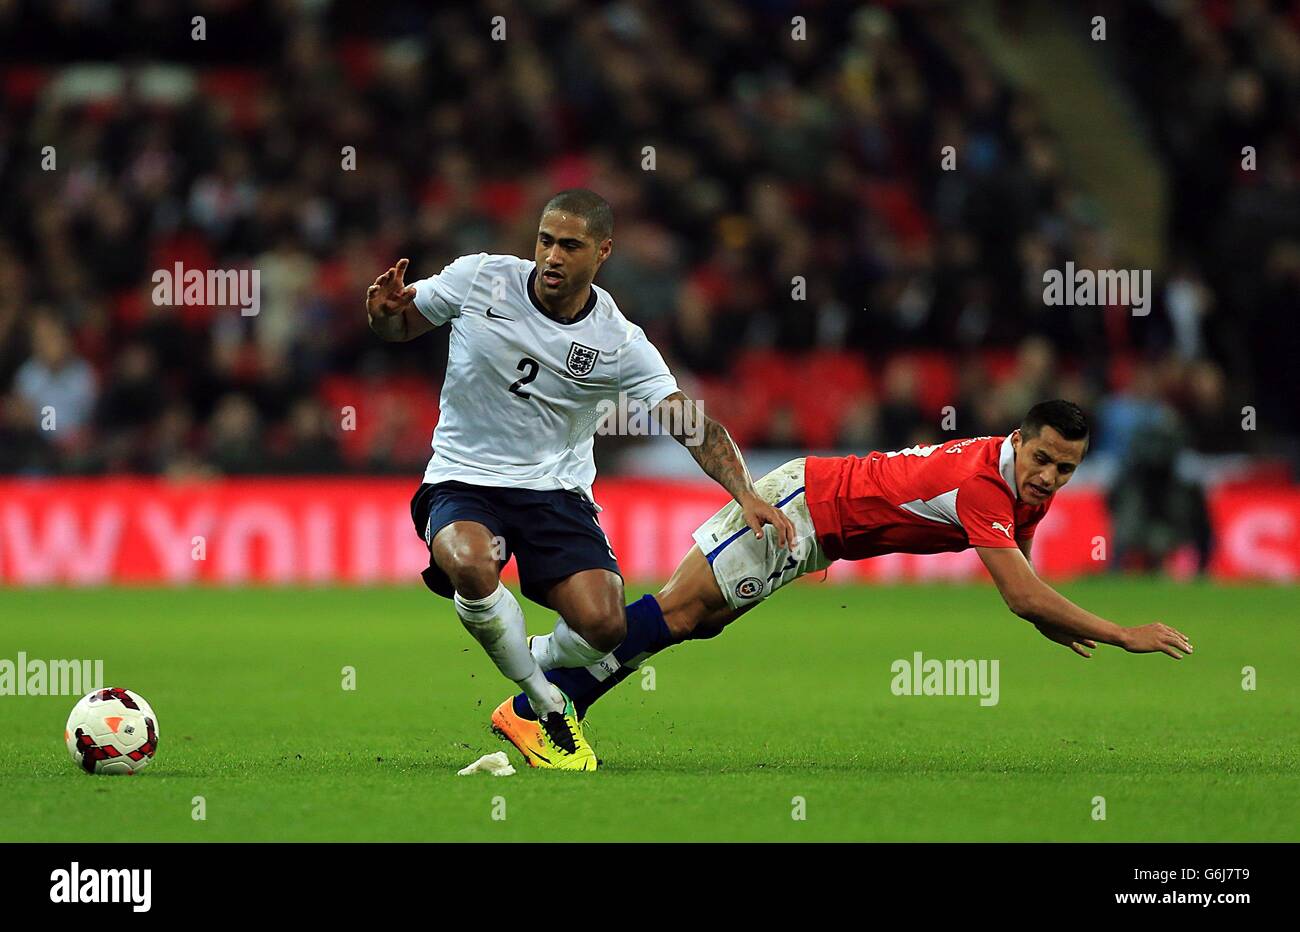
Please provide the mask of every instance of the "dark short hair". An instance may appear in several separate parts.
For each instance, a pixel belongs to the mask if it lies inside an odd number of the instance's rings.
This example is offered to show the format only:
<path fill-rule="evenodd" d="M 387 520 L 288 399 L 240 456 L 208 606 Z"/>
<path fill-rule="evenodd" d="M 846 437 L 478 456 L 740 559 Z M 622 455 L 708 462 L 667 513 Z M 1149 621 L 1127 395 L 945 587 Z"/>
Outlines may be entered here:
<path fill-rule="evenodd" d="M 588 189 L 576 188 L 562 191 L 553 196 L 544 207 L 543 214 L 553 210 L 561 211 L 581 217 L 585 220 L 588 232 L 599 245 L 613 235 L 613 214 L 611 206 L 603 197 Z"/>
<path fill-rule="evenodd" d="M 1021 436 L 1028 439 L 1036 438 L 1044 426 L 1050 426 L 1066 440 L 1072 441 L 1085 440 L 1085 453 L 1090 433 L 1088 420 L 1081 408 L 1076 404 L 1067 400 L 1057 399 L 1036 403 L 1026 414 L 1020 425 Z"/>

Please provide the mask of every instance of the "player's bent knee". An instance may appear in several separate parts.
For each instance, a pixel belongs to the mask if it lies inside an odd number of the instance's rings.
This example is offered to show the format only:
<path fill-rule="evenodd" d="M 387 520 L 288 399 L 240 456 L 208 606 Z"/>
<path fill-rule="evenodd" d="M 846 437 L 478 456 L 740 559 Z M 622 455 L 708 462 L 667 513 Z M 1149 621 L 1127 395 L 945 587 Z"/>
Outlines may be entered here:
<path fill-rule="evenodd" d="M 489 548 L 489 539 L 485 537 L 485 531 L 478 534 L 462 532 L 455 528 L 447 528 L 434 539 L 431 552 L 437 566 L 447 575 L 456 591 L 465 599 L 481 599 L 494 592 L 499 582 L 500 564 L 493 556 Z"/>
<path fill-rule="evenodd" d="M 457 593 L 466 599 L 483 599 L 497 589 L 499 581 L 499 565 L 489 557 L 453 548 L 438 554 L 437 561 L 439 567 L 446 573 Z"/>
<path fill-rule="evenodd" d="M 485 562 L 458 566 L 447 572 L 456 591 L 462 598 L 471 600 L 485 598 L 497 589 L 499 578 L 495 563 Z"/>

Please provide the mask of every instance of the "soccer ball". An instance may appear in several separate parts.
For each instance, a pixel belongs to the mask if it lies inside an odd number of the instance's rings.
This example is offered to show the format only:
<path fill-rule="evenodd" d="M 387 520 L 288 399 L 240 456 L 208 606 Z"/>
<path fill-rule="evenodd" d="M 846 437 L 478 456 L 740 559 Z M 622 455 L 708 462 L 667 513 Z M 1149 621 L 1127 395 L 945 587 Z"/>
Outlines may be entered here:
<path fill-rule="evenodd" d="M 151 707 L 141 696 L 123 688 L 97 689 L 83 697 L 74 707 L 66 725 L 65 742 L 73 761 L 88 774 L 134 774 L 145 768 L 155 755 L 158 741 L 157 718 Z"/>

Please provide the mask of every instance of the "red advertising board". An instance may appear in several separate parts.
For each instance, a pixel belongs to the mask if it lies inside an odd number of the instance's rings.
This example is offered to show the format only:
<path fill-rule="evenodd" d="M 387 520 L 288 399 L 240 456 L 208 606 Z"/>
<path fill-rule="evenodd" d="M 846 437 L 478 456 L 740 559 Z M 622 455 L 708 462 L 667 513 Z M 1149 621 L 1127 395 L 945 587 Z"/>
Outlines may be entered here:
<path fill-rule="evenodd" d="M 88 480 L 7 480 L 0 482 L 0 586 L 138 584 L 334 584 L 415 583 L 428 555 L 410 520 L 409 501 L 417 482 L 391 479 L 247 479 L 185 484 L 149 479 L 112 478 Z M 623 479 L 600 482 L 595 489 L 603 524 L 628 579 L 650 582 L 665 579 L 691 544 L 690 532 L 725 501 L 725 493 L 708 483 Z M 1217 552 L 1211 569 L 1219 579 L 1260 578 L 1283 581 L 1300 579 L 1300 489 L 1292 487 L 1219 490 L 1210 497 Z M 1107 568 L 1109 520 L 1100 492 L 1066 489 L 1038 530 L 1033 559 L 1041 574 L 1055 578 L 1102 572 Z M 952 554 L 887 556 L 860 563 L 833 565 L 829 579 L 909 580 L 981 578 L 978 557 L 971 551 Z"/>

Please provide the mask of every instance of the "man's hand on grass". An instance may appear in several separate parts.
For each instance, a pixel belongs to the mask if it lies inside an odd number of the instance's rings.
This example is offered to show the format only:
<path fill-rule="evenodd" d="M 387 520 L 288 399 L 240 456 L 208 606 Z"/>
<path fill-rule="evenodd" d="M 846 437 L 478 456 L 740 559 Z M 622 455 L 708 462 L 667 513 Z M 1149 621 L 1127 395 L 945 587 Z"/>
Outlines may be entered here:
<path fill-rule="evenodd" d="M 1193 648 L 1186 636 L 1177 630 L 1162 623 L 1152 623 L 1146 625 L 1123 629 L 1123 639 L 1121 645 L 1125 650 L 1135 653 L 1162 652 L 1176 659 L 1182 659 L 1182 655 L 1193 653 Z"/>

